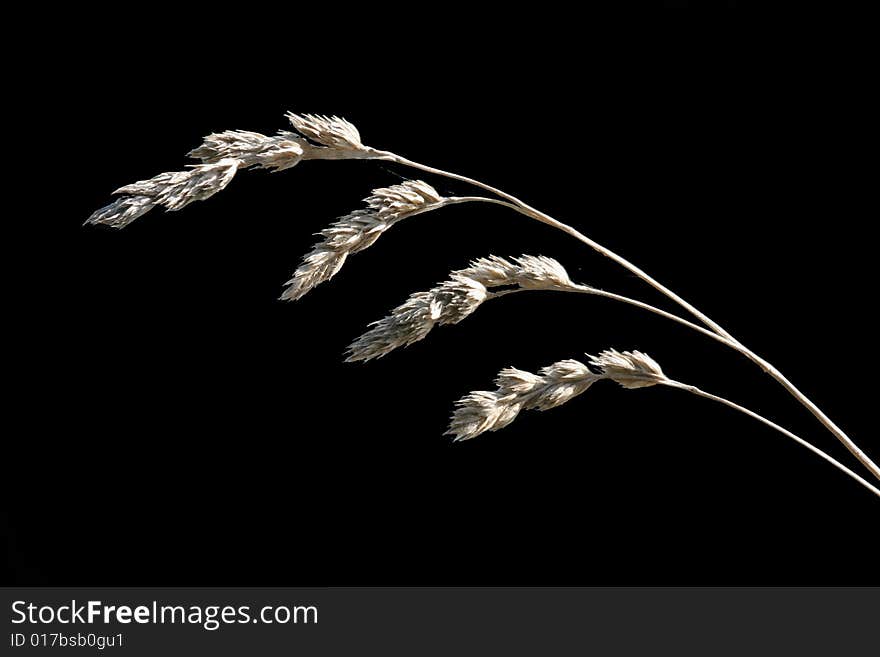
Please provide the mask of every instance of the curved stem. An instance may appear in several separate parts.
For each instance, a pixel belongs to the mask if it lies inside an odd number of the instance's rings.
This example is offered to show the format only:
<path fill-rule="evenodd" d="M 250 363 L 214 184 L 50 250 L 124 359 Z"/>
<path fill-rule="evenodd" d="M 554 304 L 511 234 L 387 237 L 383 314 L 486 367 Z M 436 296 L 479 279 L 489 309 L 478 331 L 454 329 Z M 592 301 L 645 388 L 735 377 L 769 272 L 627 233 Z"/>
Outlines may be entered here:
<path fill-rule="evenodd" d="M 577 285 L 572 288 L 552 288 L 558 291 L 583 293 L 608 298 L 642 309 L 657 315 L 671 320 L 729 347 L 751 359 L 763 363 L 762 368 L 772 370 L 775 374 L 775 378 L 794 394 L 799 392 L 778 370 L 745 347 L 740 343 L 732 341 L 674 314 L 651 305 L 628 297 L 588 286 Z M 853 448 L 857 451 L 856 457 L 867 466 L 873 463 L 858 447 L 853 444 Z M 836 427 L 810 400 L 804 397 L 806 404 L 816 413 L 822 414 L 831 425 Z M 503 296 L 510 293 L 528 291 L 524 288 L 495 292 L 491 296 Z"/>
<path fill-rule="evenodd" d="M 406 166 L 470 184 L 495 194 L 507 202 L 481 197 L 457 197 L 453 202 L 464 202 L 468 200 L 488 202 L 506 206 L 522 214 L 558 229 L 574 237 L 628 270 L 689 312 L 715 333 L 726 340 L 725 344 L 734 348 L 751 360 L 779 383 L 846 447 L 876 478 L 880 481 L 880 468 L 825 414 L 775 367 L 746 347 L 724 329 L 693 306 L 629 261 L 571 227 L 530 206 L 514 196 L 474 179 L 409 160 L 388 151 L 377 151 L 378 159 L 384 159 Z"/>
<path fill-rule="evenodd" d="M 676 322 L 712 338 L 742 354 L 757 364 L 777 381 L 829 429 L 870 472 L 880 479 L 880 470 L 867 455 L 808 398 L 795 387 L 779 370 L 737 341 L 730 340 L 705 329 L 678 316 L 637 300 L 616 294 L 584 286 L 578 286 L 578 291 L 612 299 L 643 309 Z"/>
<path fill-rule="evenodd" d="M 675 322 L 733 349 L 741 353 L 749 351 L 738 343 L 717 334 L 701 326 L 672 313 L 638 300 L 614 293 L 584 285 L 575 285 L 574 287 L 532 288 L 520 288 L 491 292 L 489 296 L 493 298 L 504 296 L 514 293 L 541 290 L 547 290 L 574 293 L 579 293 L 602 297 L 618 301 L 647 311 Z"/>
<path fill-rule="evenodd" d="M 659 383 L 686 391 L 699 396 L 718 402 L 757 420 L 783 434 L 809 450 L 858 482 L 880 498 L 880 490 L 824 452 L 791 432 L 768 419 L 749 409 L 722 397 L 704 391 L 694 386 L 668 379 Z"/>
<path fill-rule="evenodd" d="M 687 310 L 718 334 L 733 340 L 735 339 L 720 326 L 689 303 L 629 261 L 573 228 L 536 209 L 517 198 L 501 190 L 471 178 L 418 163 L 389 152 L 384 152 L 382 158 L 390 160 L 399 164 L 470 184 L 490 192 L 510 202 L 512 208 L 525 215 L 569 234 L 630 271 L 638 277 Z"/>

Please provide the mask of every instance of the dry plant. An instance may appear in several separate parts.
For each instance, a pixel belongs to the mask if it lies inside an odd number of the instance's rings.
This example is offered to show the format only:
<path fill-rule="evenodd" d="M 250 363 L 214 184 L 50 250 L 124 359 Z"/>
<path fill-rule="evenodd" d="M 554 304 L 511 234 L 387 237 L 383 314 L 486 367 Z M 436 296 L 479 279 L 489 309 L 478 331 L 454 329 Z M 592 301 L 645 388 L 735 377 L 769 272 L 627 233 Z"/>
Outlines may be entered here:
<path fill-rule="evenodd" d="M 460 323 L 487 300 L 513 293 L 539 290 L 581 293 L 609 298 L 655 313 L 710 338 L 742 354 L 778 382 L 831 432 L 878 481 L 880 469 L 851 439 L 773 365 L 749 349 L 713 320 L 629 261 L 576 230 L 503 191 L 474 179 L 415 162 L 396 154 L 364 145 L 356 127 L 340 117 L 287 113 L 293 131 L 282 130 L 272 136 L 246 131 L 227 131 L 210 135 L 188 155 L 202 162 L 182 171 L 168 172 L 117 189 L 118 199 L 93 214 L 86 222 L 122 228 L 158 205 L 172 212 L 224 190 L 240 169 L 259 168 L 281 171 L 308 160 L 373 159 L 387 161 L 478 187 L 492 196 L 444 197 L 426 182 L 414 180 L 374 190 L 365 200 L 365 207 L 345 215 L 319 233 L 321 237 L 294 272 L 280 298 L 294 301 L 338 273 L 350 255 L 366 249 L 393 225 L 406 218 L 454 204 L 468 202 L 499 204 L 568 234 L 623 267 L 670 299 L 694 318 L 695 322 L 638 300 L 572 281 L 561 264 L 549 257 L 526 255 L 510 259 L 494 256 L 475 260 L 426 292 L 416 292 L 384 318 L 377 321 L 348 347 L 347 361 L 372 360 L 425 338 L 436 325 Z M 812 451 L 880 497 L 878 488 L 810 443 L 768 419 L 736 403 L 667 377 L 654 360 L 642 352 L 605 350 L 585 363 L 566 359 L 543 368 L 536 374 L 509 367 L 498 374 L 495 391 L 474 391 L 459 400 L 447 433 L 461 441 L 507 426 L 524 410 L 553 408 L 586 391 L 593 383 L 607 378 L 628 389 L 664 385 L 716 401 L 756 419 Z"/>

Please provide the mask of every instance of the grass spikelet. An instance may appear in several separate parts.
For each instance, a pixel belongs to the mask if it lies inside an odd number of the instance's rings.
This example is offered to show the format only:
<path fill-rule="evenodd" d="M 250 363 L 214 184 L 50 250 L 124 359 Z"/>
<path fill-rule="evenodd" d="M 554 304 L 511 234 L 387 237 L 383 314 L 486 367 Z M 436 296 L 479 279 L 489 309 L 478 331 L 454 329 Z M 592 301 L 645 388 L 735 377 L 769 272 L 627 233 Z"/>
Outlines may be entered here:
<path fill-rule="evenodd" d="M 451 272 L 449 279 L 429 290 L 413 293 L 404 303 L 392 310 L 388 316 L 371 324 L 371 328 L 349 345 L 347 361 L 364 361 L 384 356 L 399 347 L 424 339 L 435 326 L 458 323 L 477 309 L 484 301 L 492 296 L 487 288 L 516 286 L 522 289 L 559 289 L 575 287 L 562 265 L 552 258 L 525 255 L 508 260 L 494 255 L 472 261 L 469 267 Z"/>
<path fill-rule="evenodd" d="M 633 389 L 651 386 L 664 382 L 667 378 L 658 363 L 647 355 L 638 351 L 631 351 L 619 352 L 613 349 L 602 351 L 598 356 L 592 356 L 590 361 L 591 365 L 603 371 L 605 377 L 616 382 L 625 388 Z"/>
<path fill-rule="evenodd" d="M 363 151 L 370 150 L 362 144 L 359 132 L 355 126 L 346 120 L 336 116 L 331 117 L 309 114 L 300 115 L 289 111 L 286 115 L 296 131 L 311 140 L 328 148 L 338 150 Z"/>
<path fill-rule="evenodd" d="M 180 210 L 191 202 L 205 199 L 224 189 L 236 174 L 239 166 L 239 160 L 227 158 L 210 164 L 196 165 L 185 171 L 162 173 L 150 179 L 136 182 L 117 189 L 113 194 L 120 194 L 124 196 L 92 214 L 86 222 L 92 224 L 103 224 L 118 228 L 124 227 L 156 206 L 163 206 L 170 211 Z"/>
<path fill-rule="evenodd" d="M 319 284 L 331 278 L 340 270 L 349 255 L 370 247 L 390 226 L 405 218 L 425 211 L 443 203 L 443 198 L 429 185 L 421 181 L 408 181 L 391 187 L 375 189 L 365 201 L 367 209 L 358 210 L 341 218 L 319 233 L 323 238 L 304 258 L 302 263 L 287 283 L 281 299 L 286 300 L 298 299 Z"/>
<path fill-rule="evenodd" d="M 469 267 L 458 272 L 481 282 L 488 287 L 493 287 L 515 285 L 523 289 L 558 289 L 575 287 L 565 268 L 555 259 L 544 256 L 523 255 L 509 260 L 495 255 L 477 259 L 470 263 Z"/>
<path fill-rule="evenodd" d="M 418 292 L 410 296 L 404 303 L 392 310 L 390 315 L 371 324 L 372 328 L 362 335 L 349 346 L 346 361 L 366 361 L 383 356 L 400 346 L 407 346 L 424 338 L 436 324 L 456 324 L 476 310 L 487 297 L 486 286 L 465 276 L 454 276 L 426 292 Z"/>
<path fill-rule="evenodd" d="M 575 360 L 563 360 L 546 367 L 536 374 L 514 368 L 507 368 L 501 371 L 495 381 L 498 388 L 494 391 L 477 391 L 469 393 L 458 401 L 446 435 L 452 435 L 455 441 L 469 440 L 487 431 L 496 431 L 511 423 L 521 411 L 530 409 L 545 410 L 559 406 L 585 391 L 596 381 L 603 378 L 603 374 L 595 374 L 584 364 Z"/>
<path fill-rule="evenodd" d="M 184 171 L 162 173 L 150 179 L 139 181 L 116 190 L 115 194 L 125 195 L 93 213 L 85 223 L 90 224 L 103 224 L 118 228 L 124 227 L 156 206 L 164 206 L 169 210 L 179 210 L 193 201 L 205 199 L 221 190 L 231 181 L 237 170 L 253 167 L 279 171 L 291 168 L 303 160 L 318 159 L 359 159 L 380 157 L 378 152 L 361 144 L 359 132 L 352 124 L 342 118 L 288 113 L 287 116 L 299 134 L 280 130 L 275 137 L 249 131 L 233 130 L 207 135 L 200 146 L 190 151 L 189 156 L 203 162 Z"/>
<path fill-rule="evenodd" d="M 595 381 L 608 378 L 627 388 L 639 388 L 669 382 L 657 362 L 642 352 L 619 352 L 611 348 L 590 359 L 590 365 L 599 370 L 595 372 L 582 362 L 571 359 L 559 361 L 543 368 L 536 374 L 514 368 L 507 368 L 501 371 L 495 381 L 498 388 L 494 391 L 477 391 L 469 393 L 458 401 L 446 434 L 458 441 L 471 439 L 485 432 L 498 430 L 513 421 L 521 410 L 549 410 L 567 402 L 586 391 Z"/>
<path fill-rule="evenodd" d="M 236 130 L 212 134 L 205 137 L 202 144 L 188 153 L 189 157 L 202 160 L 206 164 L 229 158 L 239 160 L 241 168 L 253 167 L 279 171 L 291 168 L 301 161 L 308 146 L 301 137 L 289 132 L 280 132 L 275 136 L 268 136 L 255 132 Z"/>

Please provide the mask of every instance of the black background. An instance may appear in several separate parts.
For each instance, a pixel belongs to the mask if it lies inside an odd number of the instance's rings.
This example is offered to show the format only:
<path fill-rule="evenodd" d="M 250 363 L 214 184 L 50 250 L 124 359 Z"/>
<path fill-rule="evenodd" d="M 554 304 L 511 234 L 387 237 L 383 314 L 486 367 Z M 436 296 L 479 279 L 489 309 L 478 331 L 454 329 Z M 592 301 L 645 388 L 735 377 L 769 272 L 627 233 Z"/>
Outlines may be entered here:
<path fill-rule="evenodd" d="M 294 304 L 276 301 L 284 283 L 323 225 L 355 208 L 371 189 L 419 175 L 400 167 L 367 162 L 306 162 L 285 173 L 241 172 L 223 193 L 176 213 L 152 212 L 122 231 L 81 225 L 122 184 L 183 167 L 186 153 L 209 131 L 284 129 L 286 110 L 339 114 L 357 124 L 367 144 L 490 182 L 575 226 L 639 264 L 775 363 L 876 459 L 880 454 L 874 415 L 874 301 L 873 181 L 860 157 L 871 112 L 860 35 L 823 26 L 756 27 L 728 16 L 575 17 L 553 7 L 505 10 L 501 19 L 469 7 L 375 8 L 371 21 L 330 6 L 296 14 L 225 15 L 185 28 L 176 16 L 126 16 L 97 30 L 83 14 L 45 18 L 9 73 L 21 91 L 8 99 L 6 208 L 7 366 L 4 526 L 9 550 L 6 583 L 91 585 L 712 584 L 877 584 L 878 502 L 867 491 L 789 440 L 725 408 L 666 388 L 625 391 L 605 382 L 553 412 L 525 414 L 501 432 L 458 445 L 441 436 L 455 398 L 488 385 L 504 365 L 531 369 L 609 347 L 647 350 L 670 374 L 763 412 L 856 468 L 849 454 L 775 383 L 738 355 L 659 318 L 605 300 L 552 294 L 518 295 L 488 304 L 461 325 L 438 328 L 423 342 L 370 364 L 344 364 L 341 353 L 369 322 L 476 256 L 540 253 L 560 259 L 575 279 L 671 307 L 656 293 L 571 238 L 498 207 L 457 206 L 406 221 L 349 261 L 337 277 Z M 426 178 L 444 194 L 472 191 L 440 178 Z"/>

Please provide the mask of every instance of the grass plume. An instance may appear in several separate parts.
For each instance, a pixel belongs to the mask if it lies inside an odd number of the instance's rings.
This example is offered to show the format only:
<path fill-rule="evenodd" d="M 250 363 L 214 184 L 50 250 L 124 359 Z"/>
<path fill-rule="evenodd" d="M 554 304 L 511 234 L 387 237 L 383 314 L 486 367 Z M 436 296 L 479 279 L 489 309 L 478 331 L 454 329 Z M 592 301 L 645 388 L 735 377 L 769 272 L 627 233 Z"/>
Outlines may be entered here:
<path fill-rule="evenodd" d="M 701 325 L 646 303 L 572 282 L 564 268 L 552 258 L 526 255 L 510 259 L 493 256 L 477 259 L 428 291 L 415 293 L 350 345 L 347 360 L 370 360 L 422 339 L 437 325 L 457 323 L 474 312 L 487 299 L 522 290 L 557 290 L 593 294 L 624 302 L 667 318 L 710 337 L 745 356 L 773 378 L 839 440 L 872 475 L 880 480 L 880 468 L 826 415 L 773 365 L 746 347 L 716 322 L 631 262 L 572 227 L 485 182 L 416 162 L 364 144 L 356 126 L 339 116 L 287 113 L 292 128 L 271 136 L 235 129 L 209 134 L 189 155 L 201 162 L 180 171 L 167 172 L 121 187 L 113 193 L 119 197 L 90 216 L 86 223 L 122 228 L 157 206 L 173 212 L 221 192 L 242 169 L 254 168 L 281 172 L 309 160 L 379 159 L 479 188 L 491 196 L 442 197 L 429 183 L 415 180 L 373 190 L 364 207 L 344 216 L 319 233 L 321 237 L 288 282 L 281 299 L 294 300 L 335 275 L 351 255 L 369 247 L 390 227 L 405 218 L 455 203 L 474 202 L 498 204 L 567 234 L 616 263 L 673 301 Z M 596 380 L 610 379 L 629 389 L 661 385 L 676 387 L 729 406 L 794 439 L 880 496 L 879 490 L 829 456 L 775 423 L 733 402 L 667 378 L 656 361 L 641 352 L 605 350 L 585 363 L 569 359 L 549 365 L 535 374 L 509 367 L 498 374 L 495 391 L 475 391 L 460 399 L 448 432 L 460 441 L 507 426 L 523 410 L 553 408 L 586 391 Z"/>
<path fill-rule="evenodd" d="M 349 255 L 367 249 L 390 227 L 403 219 L 427 210 L 433 206 L 442 204 L 443 199 L 435 189 L 426 183 L 416 180 L 384 188 L 374 189 L 371 195 L 365 199 L 366 209 L 357 210 L 341 218 L 319 233 L 322 238 L 303 259 L 302 263 L 287 283 L 281 299 L 286 300 L 298 299 L 321 283 L 330 279 L 341 269 Z"/>

